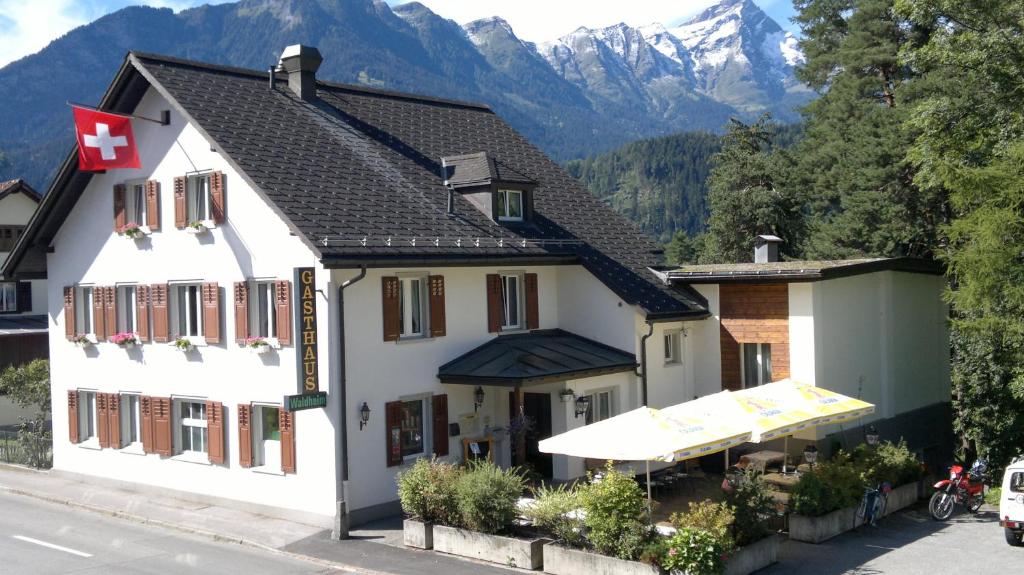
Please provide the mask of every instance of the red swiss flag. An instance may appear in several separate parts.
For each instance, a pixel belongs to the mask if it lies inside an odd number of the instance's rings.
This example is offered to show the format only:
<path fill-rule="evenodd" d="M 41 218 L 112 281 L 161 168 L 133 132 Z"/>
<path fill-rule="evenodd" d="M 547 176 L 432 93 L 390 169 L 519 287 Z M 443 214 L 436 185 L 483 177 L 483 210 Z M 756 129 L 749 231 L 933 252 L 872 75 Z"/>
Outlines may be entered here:
<path fill-rule="evenodd" d="M 141 168 L 133 134 L 130 117 L 73 106 L 73 109 L 78 147 L 79 169 L 83 171 L 100 171 L 117 168 Z"/>

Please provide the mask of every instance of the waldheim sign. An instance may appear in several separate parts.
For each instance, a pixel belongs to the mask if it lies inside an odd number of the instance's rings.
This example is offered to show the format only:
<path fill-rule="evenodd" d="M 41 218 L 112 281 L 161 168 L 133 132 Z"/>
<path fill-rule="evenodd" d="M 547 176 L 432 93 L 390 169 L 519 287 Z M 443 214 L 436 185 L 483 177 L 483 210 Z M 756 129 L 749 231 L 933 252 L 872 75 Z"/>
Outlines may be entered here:
<path fill-rule="evenodd" d="M 296 317 L 298 340 L 297 366 L 299 386 L 299 394 L 307 395 L 319 393 L 318 376 L 318 356 L 315 273 L 313 268 L 295 268 L 295 281 L 298 312 Z"/>
<path fill-rule="evenodd" d="M 290 412 L 299 411 L 308 409 L 323 408 L 327 406 L 327 395 L 325 391 L 312 394 L 289 395 L 284 397 L 284 405 L 285 411 Z"/>

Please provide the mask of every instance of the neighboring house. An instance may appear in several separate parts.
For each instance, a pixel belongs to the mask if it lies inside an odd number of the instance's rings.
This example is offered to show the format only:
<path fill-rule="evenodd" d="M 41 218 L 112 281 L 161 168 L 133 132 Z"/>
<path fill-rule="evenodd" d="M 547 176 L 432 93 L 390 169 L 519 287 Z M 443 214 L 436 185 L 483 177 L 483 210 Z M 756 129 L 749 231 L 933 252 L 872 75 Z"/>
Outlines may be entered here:
<path fill-rule="evenodd" d="M 34 359 L 48 357 L 48 348 L 46 309 L 46 281 L 38 279 L 20 281 L 6 280 L 0 273 L 0 372 L 11 366 L 19 366 Z M 0 182 L 0 266 L 2 266 L 22 234 L 42 198 L 37 192 L 21 179 Z M 14 428 L 19 422 L 19 416 L 30 416 L 30 411 L 18 409 L 6 397 L 0 397 L 0 428 Z"/>

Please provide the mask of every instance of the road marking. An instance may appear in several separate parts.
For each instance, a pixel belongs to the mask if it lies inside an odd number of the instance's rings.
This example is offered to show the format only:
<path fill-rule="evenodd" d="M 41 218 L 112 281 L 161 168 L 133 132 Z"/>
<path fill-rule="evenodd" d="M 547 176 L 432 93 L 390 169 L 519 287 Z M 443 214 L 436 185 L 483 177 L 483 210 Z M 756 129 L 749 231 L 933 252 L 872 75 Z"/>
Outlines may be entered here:
<path fill-rule="evenodd" d="M 93 556 L 91 554 L 65 547 L 28 537 L 19 535 L 13 535 L 12 538 L 22 541 L 57 550 L 82 557 L 89 558 Z"/>

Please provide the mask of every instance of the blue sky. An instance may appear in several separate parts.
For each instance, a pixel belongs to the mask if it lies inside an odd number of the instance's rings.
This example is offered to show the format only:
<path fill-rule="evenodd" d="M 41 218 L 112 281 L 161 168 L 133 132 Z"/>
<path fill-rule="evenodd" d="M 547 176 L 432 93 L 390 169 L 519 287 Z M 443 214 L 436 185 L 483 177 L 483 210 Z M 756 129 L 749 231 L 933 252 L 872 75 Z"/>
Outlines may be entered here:
<path fill-rule="evenodd" d="M 481 17 L 499 15 L 508 20 L 518 35 L 532 41 L 549 40 L 570 32 L 581 25 L 591 27 L 607 26 L 623 21 L 634 26 L 658 22 L 668 25 L 678 24 L 718 0 L 459 0 L 418 0 L 440 15 L 464 23 Z M 0 66 L 40 50 L 50 42 L 74 28 L 129 5 L 141 4 L 171 8 L 176 11 L 203 4 L 220 4 L 223 0 L 0 0 Z M 783 27 L 796 32 L 796 28 L 788 21 L 794 12 L 791 0 L 753 0 Z M 387 0 L 391 5 L 403 3 L 407 0 Z M 544 18 L 537 18 L 537 13 L 544 13 Z"/>

